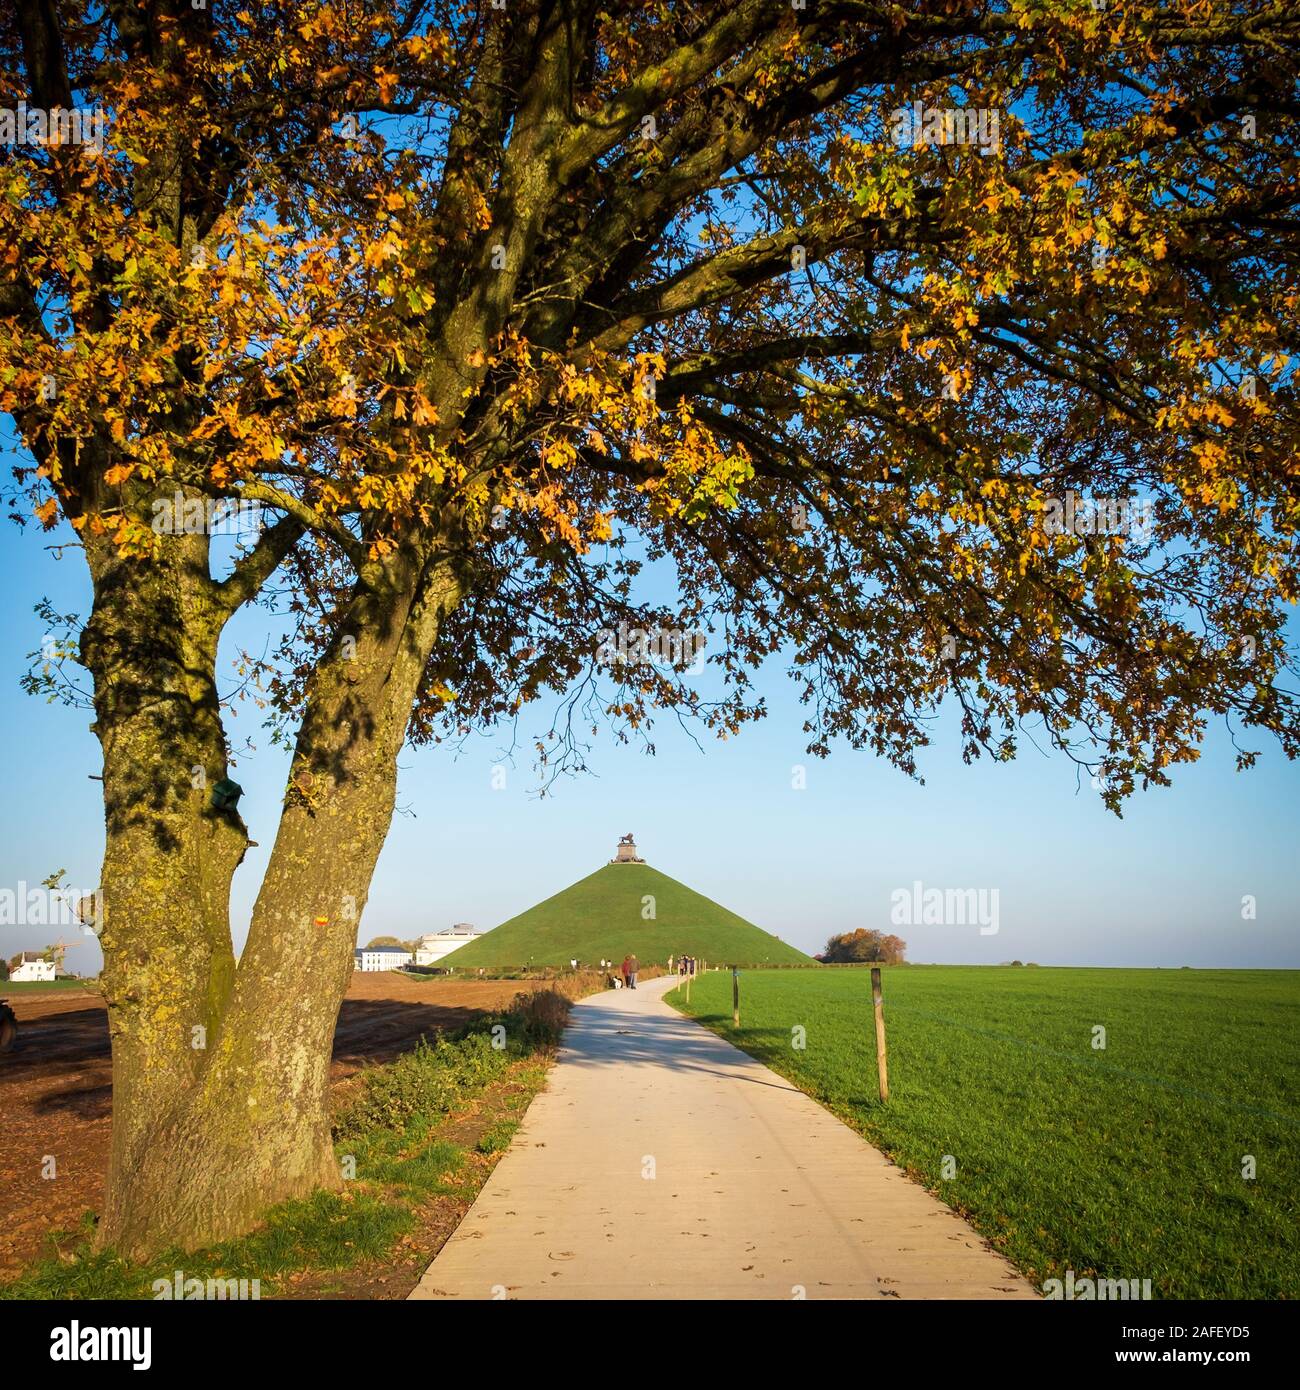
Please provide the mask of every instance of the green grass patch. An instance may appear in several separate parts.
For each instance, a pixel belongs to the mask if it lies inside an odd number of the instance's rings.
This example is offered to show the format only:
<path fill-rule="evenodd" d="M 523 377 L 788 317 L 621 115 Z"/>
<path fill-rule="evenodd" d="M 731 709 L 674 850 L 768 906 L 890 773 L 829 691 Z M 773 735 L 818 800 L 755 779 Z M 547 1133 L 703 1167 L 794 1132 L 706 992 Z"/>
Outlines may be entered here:
<path fill-rule="evenodd" d="M 1300 1295 L 1300 1221 L 1296 1192 L 1300 1151 L 1300 972 L 905 967 L 883 971 L 891 1100 L 879 1103 L 868 970 L 742 972 L 740 1029 L 731 1026 L 731 976 L 711 973 L 696 980 L 688 1007 L 677 989 L 667 999 L 805 1089 L 962 1213 L 1037 1284 L 1050 1277 L 1150 1278 L 1156 1296 L 1171 1298 L 1279 1298 Z M 1105 1028 L 1105 1049 L 1093 1047 L 1097 1027 Z M 945 1157 L 955 1160 L 955 1177 L 944 1177 Z M 1253 1157 L 1255 1178 L 1242 1174 Z"/>
<path fill-rule="evenodd" d="M 172 1287 L 175 1271 L 182 1271 L 185 1279 L 258 1279 L 262 1296 L 274 1293 L 279 1276 L 305 1269 L 344 1269 L 363 1259 L 381 1259 L 414 1222 L 409 1208 L 375 1191 L 346 1189 L 343 1193 L 318 1192 L 303 1200 L 281 1204 L 270 1211 L 263 1227 L 244 1238 L 194 1252 L 171 1251 L 145 1266 L 129 1262 L 110 1251 L 92 1251 L 87 1233 L 58 1256 L 41 1262 L 23 1278 L 0 1289 L 0 1299 L 153 1299 L 159 1279 Z"/>
<path fill-rule="evenodd" d="M 496 1123 L 483 1133 L 477 1142 L 477 1151 L 483 1154 L 491 1154 L 504 1151 L 509 1145 L 519 1126 L 519 1121 L 510 1120 Z"/>

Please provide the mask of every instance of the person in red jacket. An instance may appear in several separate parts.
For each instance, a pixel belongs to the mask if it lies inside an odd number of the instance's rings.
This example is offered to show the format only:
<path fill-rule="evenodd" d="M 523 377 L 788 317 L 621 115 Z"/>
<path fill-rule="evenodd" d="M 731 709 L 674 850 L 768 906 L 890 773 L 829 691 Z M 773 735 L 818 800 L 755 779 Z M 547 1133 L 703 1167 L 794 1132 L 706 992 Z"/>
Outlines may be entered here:
<path fill-rule="evenodd" d="M 631 982 L 630 978 L 631 972 L 631 957 L 629 952 L 624 959 L 621 965 L 621 971 L 624 987 L 631 988 Z"/>

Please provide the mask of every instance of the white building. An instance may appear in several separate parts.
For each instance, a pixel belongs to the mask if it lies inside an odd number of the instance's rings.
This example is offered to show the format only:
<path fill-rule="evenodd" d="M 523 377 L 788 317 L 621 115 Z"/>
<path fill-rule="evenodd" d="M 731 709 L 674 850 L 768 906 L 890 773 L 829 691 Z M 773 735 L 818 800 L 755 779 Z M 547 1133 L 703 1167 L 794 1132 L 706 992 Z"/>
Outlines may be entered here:
<path fill-rule="evenodd" d="M 356 948 L 354 952 L 355 969 L 365 972 L 387 971 L 400 969 L 412 963 L 412 953 L 401 948 L 378 947 L 380 948 Z"/>
<path fill-rule="evenodd" d="M 21 952 L 17 963 L 10 971 L 9 980 L 16 982 L 54 981 L 56 977 L 56 967 L 53 961 L 34 953 Z"/>
<path fill-rule="evenodd" d="M 423 935 L 416 943 L 415 964 L 426 966 L 436 964 L 452 952 L 482 934 L 472 924 L 460 923 L 442 931 Z"/>

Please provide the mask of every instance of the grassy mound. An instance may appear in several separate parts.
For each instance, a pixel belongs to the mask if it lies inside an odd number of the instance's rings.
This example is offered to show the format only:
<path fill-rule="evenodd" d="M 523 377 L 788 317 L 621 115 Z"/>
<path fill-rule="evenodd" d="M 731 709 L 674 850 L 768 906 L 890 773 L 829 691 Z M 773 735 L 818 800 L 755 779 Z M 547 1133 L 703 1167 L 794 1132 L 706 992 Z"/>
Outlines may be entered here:
<path fill-rule="evenodd" d="M 587 964 L 604 959 L 619 961 L 630 951 L 644 964 L 666 961 L 670 955 L 690 954 L 714 964 L 809 964 L 808 956 L 647 864 L 609 864 L 447 956 L 444 963 L 458 969 L 566 965 L 574 958 Z"/>

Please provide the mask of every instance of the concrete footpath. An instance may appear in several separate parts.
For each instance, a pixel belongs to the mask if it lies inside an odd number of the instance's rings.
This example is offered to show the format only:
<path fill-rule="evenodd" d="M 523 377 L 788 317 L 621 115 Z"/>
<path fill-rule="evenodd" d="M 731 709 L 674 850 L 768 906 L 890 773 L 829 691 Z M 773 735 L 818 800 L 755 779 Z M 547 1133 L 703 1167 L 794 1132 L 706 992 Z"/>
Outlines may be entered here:
<path fill-rule="evenodd" d="M 535 1099 L 512 1143 L 463 1221 L 410 1295 L 415 1299 L 551 1299 L 1034 1298 L 1035 1290 L 945 1205 L 910 1180 L 882 1154 L 784 1079 L 661 1002 L 673 979 L 588 997 L 576 1006 L 546 1090 Z"/>

